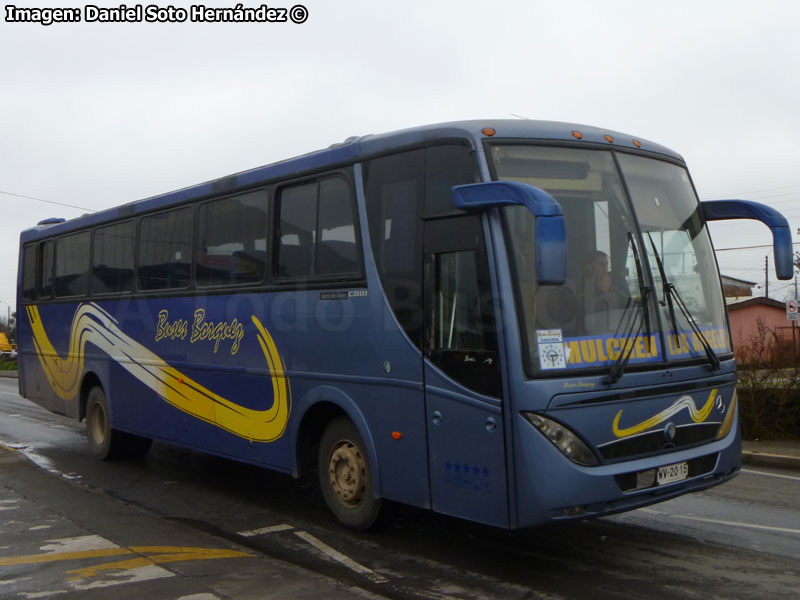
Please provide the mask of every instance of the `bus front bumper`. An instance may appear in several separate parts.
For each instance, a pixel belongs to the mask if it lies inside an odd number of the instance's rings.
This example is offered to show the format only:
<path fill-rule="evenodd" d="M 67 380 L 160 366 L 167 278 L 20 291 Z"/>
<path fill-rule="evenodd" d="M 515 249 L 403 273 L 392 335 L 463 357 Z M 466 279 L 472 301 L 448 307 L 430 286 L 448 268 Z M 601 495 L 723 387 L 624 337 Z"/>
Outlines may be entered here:
<path fill-rule="evenodd" d="M 650 505 L 687 493 L 704 490 L 724 482 L 738 474 L 741 466 L 741 440 L 737 415 L 731 431 L 723 438 L 714 442 L 679 451 L 673 451 L 645 458 L 592 467 L 579 466 L 568 459 L 548 440 L 532 427 L 520 427 L 517 435 L 516 492 L 516 527 L 526 527 L 561 521 L 604 516 Z M 657 468 L 688 463 L 688 475 L 679 481 L 658 485 L 655 476 Z"/>

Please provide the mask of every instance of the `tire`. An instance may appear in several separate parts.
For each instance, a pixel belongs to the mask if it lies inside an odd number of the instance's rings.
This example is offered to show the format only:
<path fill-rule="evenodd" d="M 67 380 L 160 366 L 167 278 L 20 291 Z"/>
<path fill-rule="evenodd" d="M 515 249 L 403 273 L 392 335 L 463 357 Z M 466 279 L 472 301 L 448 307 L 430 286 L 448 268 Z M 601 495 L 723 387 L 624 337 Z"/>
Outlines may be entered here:
<path fill-rule="evenodd" d="M 127 433 L 113 429 L 110 424 L 110 416 L 106 396 L 101 386 L 95 386 L 89 392 L 87 399 L 85 422 L 89 446 L 94 456 L 100 460 L 109 461 L 125 458 L 134 458 L 144 456 L 149 450 L 152 444 L 151 439 Z"/>
<path fill-rule="evenodd" d="M 362 438 L 353 423 L 346 417 L 338 417 L 329 424 L 321 437 L 318 458 L 319 485 L 325 502 L 340 523 L 349 528 L 362 531 L 373 528 L 378 525 L 383 505 L 382 499 L 374 497 L 374 492 L 369 461 Z"/>

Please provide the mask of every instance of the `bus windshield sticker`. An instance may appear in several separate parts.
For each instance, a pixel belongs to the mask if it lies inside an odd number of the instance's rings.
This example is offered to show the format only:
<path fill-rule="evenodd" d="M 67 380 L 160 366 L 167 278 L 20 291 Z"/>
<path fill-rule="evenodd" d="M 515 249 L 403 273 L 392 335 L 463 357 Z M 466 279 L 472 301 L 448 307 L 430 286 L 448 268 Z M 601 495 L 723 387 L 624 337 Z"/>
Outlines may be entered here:
<path fill-rule="evenodd" d="M 566 358 L 562 332 L 562 329 L 550 329 L 548 330 L 536 330 L 540 362 L 540 369 L 562 369 L 566 368 Z"/>

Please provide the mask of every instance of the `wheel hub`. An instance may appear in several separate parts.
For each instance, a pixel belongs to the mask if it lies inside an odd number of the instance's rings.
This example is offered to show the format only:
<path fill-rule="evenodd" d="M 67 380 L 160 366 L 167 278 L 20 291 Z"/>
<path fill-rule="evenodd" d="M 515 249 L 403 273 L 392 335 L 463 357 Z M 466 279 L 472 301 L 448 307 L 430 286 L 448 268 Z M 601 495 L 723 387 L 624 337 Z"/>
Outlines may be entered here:
<path fill-rule="evenodd" d="M 92 437 L 97 444 L 102 444 L 104 441 L 106 436 L 105 425 L 105 415 L 102 407 L 96 404 L 92 407 L 92 411 L 90 417 L 90 425 Z"/>
<path fill-rule="evenodd" d="M 366 489 L 366 463 L 357 447 L 348 441 L 341 441 L 334 449 L 330 456 L 329 465 L 329 475 L 331 487 L 339 500 L 349 507 L 356 507 L 363 499 Z"/>

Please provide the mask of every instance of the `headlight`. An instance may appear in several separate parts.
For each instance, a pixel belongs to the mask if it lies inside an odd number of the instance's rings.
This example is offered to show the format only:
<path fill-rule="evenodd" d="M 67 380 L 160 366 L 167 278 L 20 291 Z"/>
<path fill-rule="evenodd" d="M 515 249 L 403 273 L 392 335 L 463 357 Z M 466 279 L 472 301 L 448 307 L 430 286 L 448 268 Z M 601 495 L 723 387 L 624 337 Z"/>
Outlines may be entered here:
<path fill-rule="evenodd" d="M 732 426 L 737 408 L 737 395 L 734 390 L 733 396 L 723 421 L 716 435 L 716 439 L 722 439 L 728 434 Z"/>
<path fill-rule="evenodd" d="M 520 413 L 568 458 L 577 464 L 585 466 L 595 466 L 599 464 L 595 455 L 583 441 L 574 433 L 559 423 L 535 413 L 529 412 Z"/>

